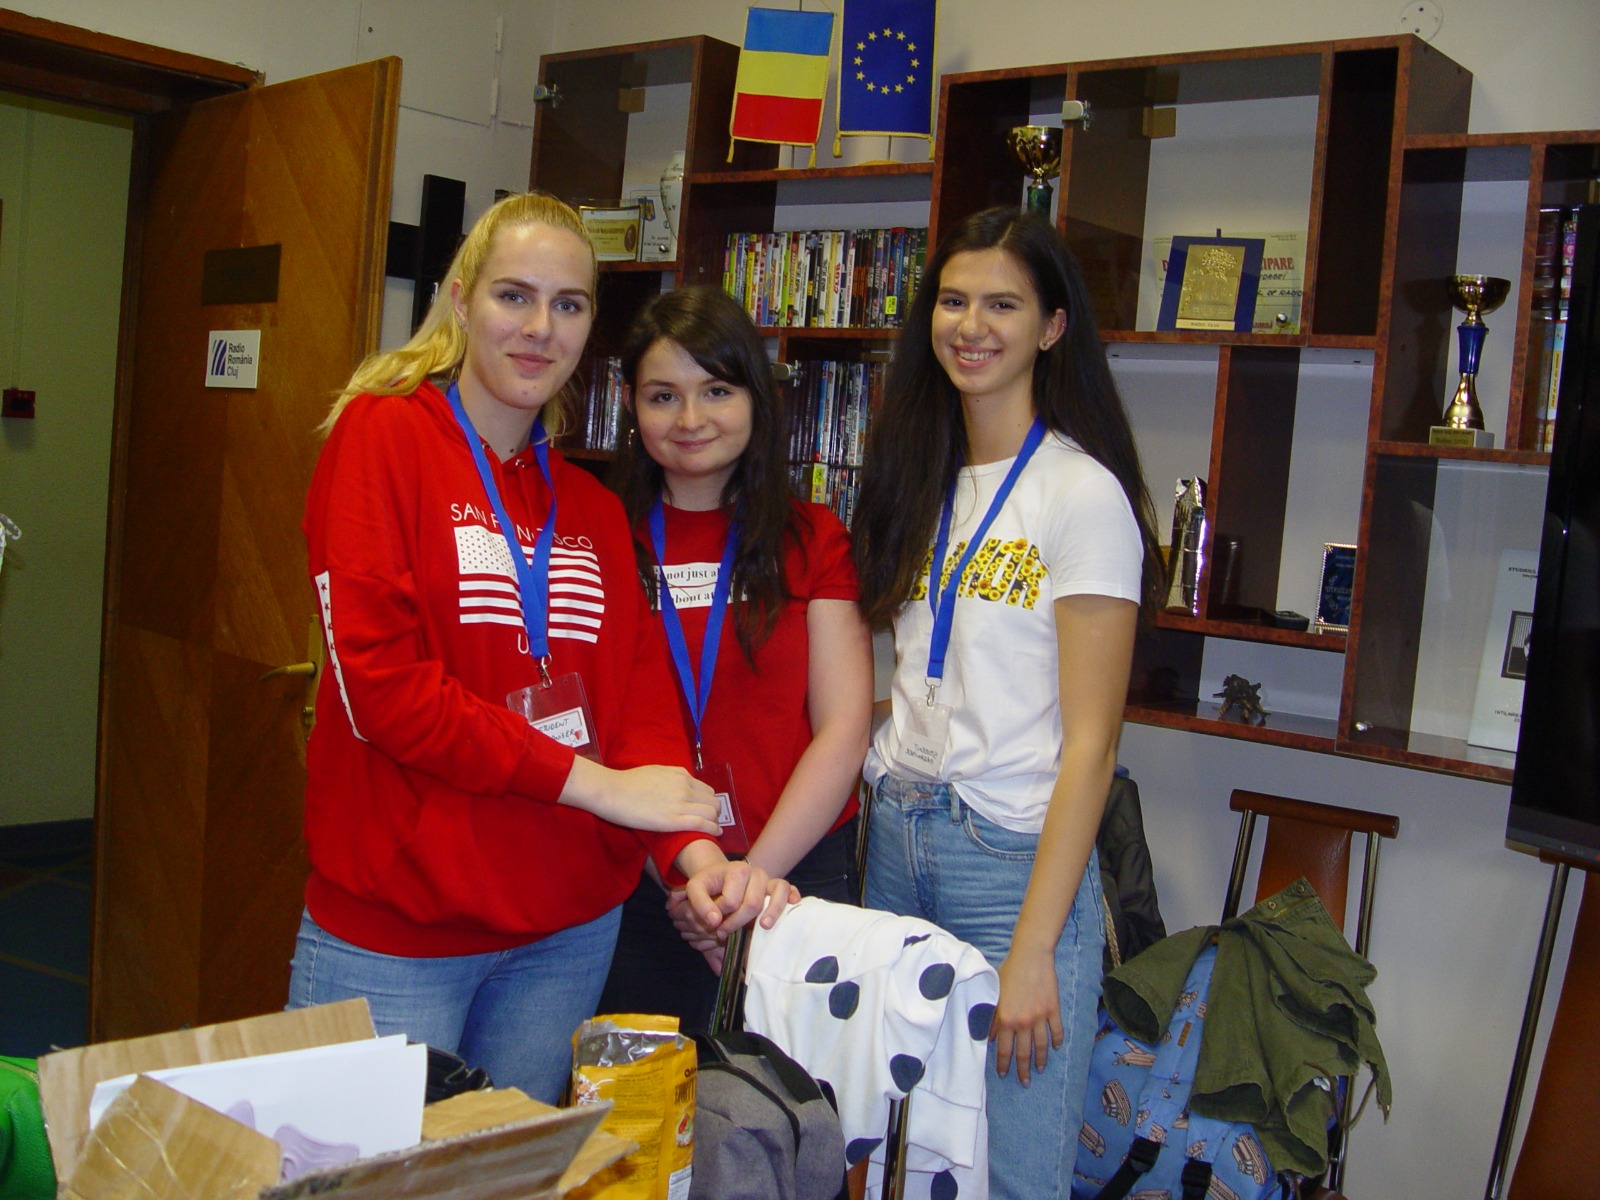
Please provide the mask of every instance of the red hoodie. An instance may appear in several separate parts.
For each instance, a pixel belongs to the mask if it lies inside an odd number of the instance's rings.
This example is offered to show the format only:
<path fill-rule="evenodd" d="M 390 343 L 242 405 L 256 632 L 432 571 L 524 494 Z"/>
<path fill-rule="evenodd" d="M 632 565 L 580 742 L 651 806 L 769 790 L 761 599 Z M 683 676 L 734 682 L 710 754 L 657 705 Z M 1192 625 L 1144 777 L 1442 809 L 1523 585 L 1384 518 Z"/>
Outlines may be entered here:
<path fill-rule="evenodd" d="M 636 885 L 648 846 L 662 871 L 695 834 L 642 835 L 556 802 L 572 766 L 574 752 L 535 730 L 505 705 L 506 694 L 536 681 L 509 556 L 463 433 L 441 391 L 427 383 L 410 397 L 356 396 L 342 413 L 319 458 L 303 524 L 329 652 L 309 746 L 305 828 L 311 863 L 306 905 L 317 923 L 346 942 L 402 957 L 458 955 L 504 950 L 593 919 L 622 901 Z M 550 467 L 558 500 L 548 625 L 552 677 L 577 672 L 586 690 L 602 762 L 611 768 L 689 762 L 664 640 L 639 585 L 629 531 L 619 501 L 589 475 L 552 453 Z M 528 554 L 548 511 L 548 492 L 531 450 L 503 464 L 489 454 L 505 507 Z"/>

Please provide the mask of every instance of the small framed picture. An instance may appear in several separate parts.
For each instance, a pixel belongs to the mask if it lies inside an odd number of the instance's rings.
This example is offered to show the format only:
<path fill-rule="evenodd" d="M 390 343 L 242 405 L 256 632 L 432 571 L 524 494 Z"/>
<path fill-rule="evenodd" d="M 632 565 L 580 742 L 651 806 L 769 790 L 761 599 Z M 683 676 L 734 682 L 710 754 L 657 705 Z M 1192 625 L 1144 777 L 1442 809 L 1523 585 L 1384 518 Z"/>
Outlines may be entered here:
<path fill-rule="evenodd" d="M 1172 240 L 1167 271 L 1157 323 L 1157 330 L 1191 330 L 1248 332 L 1252 330 L 1264 248 L 1264 238 L 1248 238 L 1175 236 Z"/>
<path fill-rule="evenodd" d="M 1354 544 L 1324 543 L 1314 622 L 1314 632 L 1340 632 L 1348 630 L 1350 623 L 1357 548 Z"/>
<path fill-rule="evenodd" d="M 1527 663 L 1533 620 L 1533 613 L 1514 610 L 1510 616 L 1502 659 L 1501 677 L 1506 679 L 1525 680 L 1527 676 Z"/>
<path fill-rule="evenodd" d="M 633 261 L 638 258 L 641 228 L 641 208 L 636 200 L 630 204 L 606 206 L 579 206 L 579 215 L 594 247 L 597 261 Z"/>

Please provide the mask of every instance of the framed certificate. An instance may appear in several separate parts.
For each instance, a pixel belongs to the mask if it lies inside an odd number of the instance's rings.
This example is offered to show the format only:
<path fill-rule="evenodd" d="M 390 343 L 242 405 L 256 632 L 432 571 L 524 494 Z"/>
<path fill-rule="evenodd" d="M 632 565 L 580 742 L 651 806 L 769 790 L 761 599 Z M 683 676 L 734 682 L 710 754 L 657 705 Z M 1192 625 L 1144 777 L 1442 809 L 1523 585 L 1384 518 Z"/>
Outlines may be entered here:
<path fill-rule="evenodd" d="M 1172 242 L 1168 267 L 1156 329 L 1245 332 L 1252 330 L 1265 239 L 1175 236 Z"/>
<path fill-rule="evenodd" d="M 636 199 L 631 204 L 612 206 L 579 206 L 579 216 L 593 244 L 597 261 L 635 261 L 639 254 L 641 229 L 641 207 Z"/>

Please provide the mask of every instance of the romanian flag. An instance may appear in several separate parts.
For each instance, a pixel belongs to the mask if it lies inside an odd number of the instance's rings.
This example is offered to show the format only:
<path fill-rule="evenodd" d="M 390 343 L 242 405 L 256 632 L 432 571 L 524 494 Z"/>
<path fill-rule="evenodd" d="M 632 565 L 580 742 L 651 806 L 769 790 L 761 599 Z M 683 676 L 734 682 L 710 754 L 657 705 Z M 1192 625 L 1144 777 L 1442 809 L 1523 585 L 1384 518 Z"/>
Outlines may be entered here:
<path fill-rule="evenodd" d="M 753 7 L 749 9 L 745 38 L 739 59 L 730 132 L 731 138 L 768 143 L 811 145 L 813 162 L 827 87 L 833 24 L 833 13 L 781 10 Z M 734 150 L 730 142 L 730 162 Z"/>
<path fill-rule="evenodd" d="M 832 151 L 839 156 L 843 136 L 877 135 L 926 137 L 931 157 L 935 74 L 936 0 L 844 0 L 838 92 L 838 131 Z"/>

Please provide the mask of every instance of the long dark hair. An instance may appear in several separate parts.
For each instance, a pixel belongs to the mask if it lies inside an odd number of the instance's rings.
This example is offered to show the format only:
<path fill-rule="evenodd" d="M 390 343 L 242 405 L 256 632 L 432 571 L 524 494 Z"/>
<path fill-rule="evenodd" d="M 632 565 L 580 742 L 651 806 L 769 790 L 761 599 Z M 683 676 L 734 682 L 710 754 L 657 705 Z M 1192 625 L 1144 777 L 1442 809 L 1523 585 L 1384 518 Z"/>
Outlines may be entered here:
<path fill-rule="evenodd" d="M 1161 562 L 1152 506 L 1125 411 L 1109 369 L 1079 265 L 1054 227 L 1045 218 L 1002 207 L 977 213 L 938 241 L 899 337 L 880 406 L 871 425 L 853 534 L 863 616 L 875 627 L 886 625 L 912 593 L 932 541 L 943 502 L 968 452 L 960 394 L 933 353 L 930 333 L 942 272 L 953 255 L 963 252 L 1002 248 L 1028 273 L 1044 314 L 1065 310 L 1066 332 L 1035 359 L 1032 375 L 1033 405 L 1050 429 L 1070 438 L 1113 474 L 1126 494 L 1140 528 L 1144 551 L 1141 585 L 1144 611 L 1152 612 L 1159 593 Z"/>
<path fill-rule="evenodd" d="M 636 385 L 639 362 L 657 341 L 676 342 L 708 375 L 749 392 L 753 424 L 749 441 L 721 495 L 722 508 L 738 523 L 739 533 L 730 583 L 731 595 L 743 601 L 734 607 L 735 628 L 741 647 L 752 666 L 755 652 L 773 630 L 783 604 L 790 598 L 783 560 L 796 516 L 788 481 L 787 462 L 788 423 L 785 410 L 774 392 L 771 368 L 759 333 L 739 303 L 718 288 L 690 287 L 660 294 L 648 303 L 630 327 L 622 353 L 623 375 L 630 388 Z M 642 533 L 650 508 L 663 491 L 664 471 L 643 448 L 632 410 L 625 405 L 619 421 L 619 451 L 610 475 L 610 485 L 620 495 L 635 535 Z M 640 574 L 652 599 L 656 599 L 657 579 L 653 553 L 636 535 Z"/>

